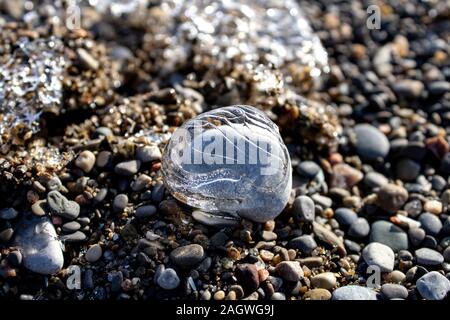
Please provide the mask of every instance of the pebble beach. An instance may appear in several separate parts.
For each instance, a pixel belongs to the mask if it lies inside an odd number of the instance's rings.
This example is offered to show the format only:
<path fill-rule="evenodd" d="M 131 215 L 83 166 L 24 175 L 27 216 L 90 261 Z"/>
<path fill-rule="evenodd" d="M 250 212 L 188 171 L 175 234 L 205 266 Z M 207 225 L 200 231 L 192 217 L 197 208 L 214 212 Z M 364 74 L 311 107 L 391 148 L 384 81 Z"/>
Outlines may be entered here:
<path fill-rule="evenodd" d="M 178 1 L 73 1 L 0 1 L 0 299 L 37 300 L 449 300 L 450 282 L 450 3 L 446 1 L 324 1 L 288 1 L 275 5 L 269 0 L 231 0 L 233 6 L 203 7 L 198 0 L 185 7 Z M 258 183 L 239 190 L 245 215 L 218 215 L 207 210 L 209 198 L 196 207 L 189 202 L 189 186 L 198 184 L 194 174 L 180 184 L 166 157 L 175 130 L 202 114 L 223 106 L 250 105 L 263 113 L 261 118 L 286 154 L 283 164 L 289 164 L 282 175 L 283 188 L 259 193 Z M 368 7 L 374 5 L 381 16 L 379 28 L 368 28 Z M 224 192 L 212 192 L 217 199 L 230 196 Z"/>

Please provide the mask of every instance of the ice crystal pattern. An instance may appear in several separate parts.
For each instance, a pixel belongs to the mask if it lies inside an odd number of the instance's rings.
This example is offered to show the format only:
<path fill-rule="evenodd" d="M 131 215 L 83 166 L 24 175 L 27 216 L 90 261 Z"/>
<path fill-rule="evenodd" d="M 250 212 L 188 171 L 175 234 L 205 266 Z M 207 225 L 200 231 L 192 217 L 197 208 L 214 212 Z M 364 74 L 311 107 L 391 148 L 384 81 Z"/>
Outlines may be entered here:
<path fill-rule="evenodd" d="M 297 3 L 293 0 L 280 1 L 276 0 L 257 0 L 253 1 L 239 0 L 197 0 L 191 1 L 171 0 L 163 2 L 162 7 L 173 17 L 172 27 L 173 31 L 170 43 L 164 55 L 169 63 L 179 64 L 192 57 L 209 56 L 216 56 L 219 63 L 226 63 L 227 60 L 234 59 L 242 63 L 249 63 L 255 66 L 259 64 L 271 64 L 278 69 L 293 63 L 308 69 L 312 78 L 329 71 L 327 54 L 318 37 L 313 31 Z"/>
<path fill-rule="evenodd" d="M 18 125 L 25 125 L 34 131 L 38 130 L 38 119 L 45 108 L 60 107 L 62 96 L 62 77 L 64 66 L 64 58 L 62 52 L 63 45 L 61 41 L 53 38 L 49 39 L 41 39 L 30 41 L 24 38 L 18 42 L 18 47 L 9 61 L 4 65 L 0 66 L 0 134 L 3 134 L 6 130 L 10 130 Z"/>

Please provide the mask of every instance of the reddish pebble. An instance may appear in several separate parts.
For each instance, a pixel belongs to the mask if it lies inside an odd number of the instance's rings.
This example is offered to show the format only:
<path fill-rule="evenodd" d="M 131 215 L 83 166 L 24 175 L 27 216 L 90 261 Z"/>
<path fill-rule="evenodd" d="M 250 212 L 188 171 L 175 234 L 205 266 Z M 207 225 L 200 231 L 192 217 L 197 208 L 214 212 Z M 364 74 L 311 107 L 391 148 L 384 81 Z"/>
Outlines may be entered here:
<path fill-rule="evenodd" d="M 341 163 L 343 162 L 343 158 L 341 154 L 339 153 L 332 153 L 329 157 L 329 159 L 328 159 L 331 165 L 335 165 L 336 164 Z"/>
<path fill-rule="evenodd" d="M 262 282 L 268 279 L 269 275 L 269 274 L 268 270 L 264 269 L 262 269 L 258 271 L 259 281 Z"/>

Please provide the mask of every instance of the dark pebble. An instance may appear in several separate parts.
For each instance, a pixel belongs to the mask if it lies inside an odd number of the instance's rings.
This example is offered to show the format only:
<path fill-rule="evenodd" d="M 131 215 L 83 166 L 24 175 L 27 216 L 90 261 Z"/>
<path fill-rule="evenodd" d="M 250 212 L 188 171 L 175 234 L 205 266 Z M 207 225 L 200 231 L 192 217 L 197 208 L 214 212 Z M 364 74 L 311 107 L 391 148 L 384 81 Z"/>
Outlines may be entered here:
<path fill-rule="evenodd" d="M 408 159 L 403 159 L 399 161 L 398 160 L 396 167 L 396 174 L 397 178 L 402 180 L 405 181 L 413 181 L 419 176 L 421 168 L 420 164 L 412 160 Z"/>
<path fill-rule="evenodd" d="M 115 196 L 112 207 L 114 212 L 117 213 L 123 212 L 123 210 L 127 207 L 128 203 L 128 196 L 125 194 L 119 194 Z"/>
<path fill-rule="evenodd" d="M 428 212 L 421 214 L 418 219 L 421 224 L 421 226 L 425 231 L 428 234 L 434 236 L 438 235 L 443 226 L 442 223 L 438 217 L 435 214 L 427 213 Z"/>
<path fill-rule="evenodd" d="M 137 208 L 135 214 L 137 218 L 147 218 L 155 214 L 156 212 L 157 211 L 155 206 L 151 205 L 146 205 Z"/>
<path fill-rule="evenodd" d="M 383 297 L 384 298 L 389 300 L 392 299 L 406 299 L 408 296 L 408 290 L 403 286 L 398 284 L 394 284 L 388 283 L 381 286 L 381 293 Z"/>
<path fill-rule="evenodd" d="M 81 227 L 81 226 L 78 222 L 74 221 L 72 221 L 67 223 L 66 223 L 61 226 L 61 229 L 65 232 L 69 232 L 71 233 L 76 231 L 80 229 Z"/>
<path fill-rule="evenodd" d="M 164 184 L 162 183 L 156 183 L 152 190 L 152 201 L 156 203 L 158 203 L 162 201 L 164 197 L 165 189 Z"/>
<path fill-rule="evenodd" d="M 413 246 L 419 246 L 423 240 L 424 240 L 426 235 L 425 231 L 421 228 L 413 228 L 408 230 L 408 235 L 411 242 Z"/>
<path fill-rule="evenodd" d="M 71 220 L 75 219 L 78 217 L 80 210 L 79 204 L 74 201 L 69 200 L 58 191 L 50 191 L 47 196 L 47 204 L 52 213 Z"/>
<path fill-rule="evenodd" d="M 341 226 L 348 227 L 358 219 L 358 215 L 352 210 L 348 208 L 343 207 L 341 208 L 336 209 L 334 216 L 334 218 L 338 221 Z"/>
<path fill-rule="evenodd" d="M 312 179 L 318 175 L 322 170 L 320 166 L 314 162 L 312 161 L 302 161 L 297 167 L 297 172 L 298 172 L 300 176 L 310 179 Z"/>
<path fill-rule="evenodd" d="M 21 265 L 22 261 L 22 254 L 20 253 L 21 252 L 17 250 L 9 253 L 7 257 L 7 260 L 10 265 L 14 267 L 18 267 Z"/>
<path fill-rule="evenodd" d="M 121 291 L 122 289 L 123 275 L 121 271 L 117 271 L 119 272 L 113 272 L 111 276 L 111 291 L 116 293 Z"/>
<path fill-rule="evenodd" d="M 84 233 L 80 231 L 76 231 L 76 232 L 69 234 L 63 235 L 59 238 L 63 241 L 71 243 L 74 242 L 79 242 L 83 241 L 87 239 L 87 237 Z"/>
<path fill-rule="evenodd" d="M 191 245 L 181 246 L 173 250 L 170 254 L 171 262 L 180 267 L 187 268 L 194 266 L 198 264 L 205 258 L 205 254 L 202 246 L 195 244 L 189 244 Z"/>
<path fill-rule="evenodd" d="M 390 213 L 394 213 L 402 207 L 408 199 L 408 193 L 406 189 L 400 186 L 393 184 L 389 183 L 381 187 L 377 193 L 379 206 Z"/>
<path fill-rule="evenodd" d="M 130 160 L 123 162 L 119 163 L 116 165 L 114 170 L 116 174 L 123 176 L 131 176 L 135 174 L 139 171 L 141 163 L 139 160 Z"/>
<path fill-rule="evenodd" d="M 370 230 L 370 226 L 368 222 L 365 218 L 359 218 L 351 224 L 349 229 L 348 232 L 349 236 L 357 238 L 363 238 L 369 235 Z"/>
<path fill-rule="evenodd" d="M 14 219 L 18 216 L 18 211 L 13 208 L 4 208 L 0 210 L 0 218 L 5 220 L 9 220 Z"/>
<path fill-rule="evenodd" d="M 3 229 L 5 230 L 0 231 L 0 242 L 5 243 L 9 241 L 12 237 L 14 233 L 14 229 L 10 228 Z"/>
<path fill-rule="evenodd" d="M 389 141 L 384 134 L 375 127 L 371 125 L 367 124 L 360 124 L 355 126 L 354 130 L 356 135 L 356 141 L 355 145 L 358 155 L 362 158 L 370 161 L 379 158 L 385 158 L 389 152 Z"/>
<path fill-rule="evenodd" d="M 317 247 L 317 243 L 311 235 L 303 235 L 301 236 L 290 240 L 288 244 L 290 248 L 299 250 L 303 253 L 307 254 L 308 255 Z"/>

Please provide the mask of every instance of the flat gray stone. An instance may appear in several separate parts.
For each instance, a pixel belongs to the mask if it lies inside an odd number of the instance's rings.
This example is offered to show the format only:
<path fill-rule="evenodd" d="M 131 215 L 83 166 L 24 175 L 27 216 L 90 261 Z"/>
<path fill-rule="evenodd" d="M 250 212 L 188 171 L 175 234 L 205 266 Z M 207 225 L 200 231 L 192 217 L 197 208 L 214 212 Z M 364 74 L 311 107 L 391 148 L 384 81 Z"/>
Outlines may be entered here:
<path fill-rule="evenodd" d="M 50 191 L 47 196 L 47 204 L 52 213 L 71 220 L 75 219 L 78 217 L 80 210 L 79 204 L 74 201 L 69 200 L 58 191 Z"/>
<path fill-rule="evenodd" d="M 417 264 L 425 266 L 435 266 L 440 265 L 443 261 L 444 263 L 444 257 L 438 252 L 432 249 L 428 248 L 421 248 L 417 250 L 416 249 L 415 253 Z"/>
<path fill-rule="evenodd" d="M 388 246 L 395 252 L 408 249 L 408 237 L 405 231 L 390 222 L 381 220 L 375 222 L 371 225 L 370 238 L 370 242 L 378 242 L 384 244 Z"/>
<path fill-rule="evenodd" d="M 45 217 L 33 217 L 31 220 L 23 219 L 18 226 L 14 242 L 21 252 L 23 256 L 23 265 L 28 269 L 34 272 L 47 275 L 54 274 L 60 271 L 64 263 L 64 259 L 60 241 L 58 239 L 55 229 L 49 219 Z"/>

